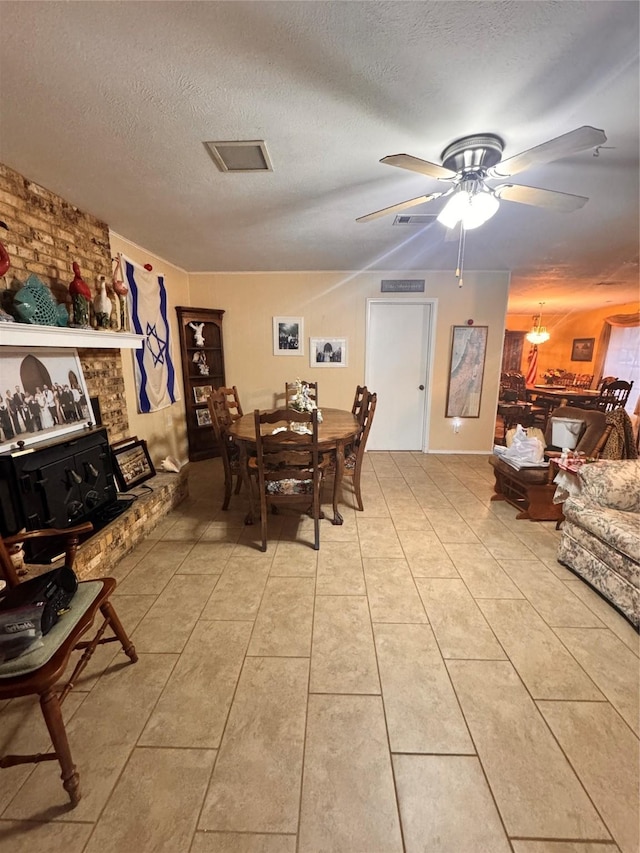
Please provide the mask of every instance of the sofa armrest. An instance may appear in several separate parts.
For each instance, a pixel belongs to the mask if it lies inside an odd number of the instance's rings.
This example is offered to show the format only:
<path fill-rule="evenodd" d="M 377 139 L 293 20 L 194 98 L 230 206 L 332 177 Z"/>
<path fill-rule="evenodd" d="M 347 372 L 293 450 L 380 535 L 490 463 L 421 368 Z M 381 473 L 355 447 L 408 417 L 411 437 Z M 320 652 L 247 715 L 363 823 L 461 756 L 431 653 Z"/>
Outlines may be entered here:
<path fill-rule="evenodd" d="M 603 460 L 583 465 L 579 473 L 582 489 L 582 496 L 585 501 L 598 504 L 603 507 L 632 512 L 640 512 L 640 462 L 636 460 Z"/>

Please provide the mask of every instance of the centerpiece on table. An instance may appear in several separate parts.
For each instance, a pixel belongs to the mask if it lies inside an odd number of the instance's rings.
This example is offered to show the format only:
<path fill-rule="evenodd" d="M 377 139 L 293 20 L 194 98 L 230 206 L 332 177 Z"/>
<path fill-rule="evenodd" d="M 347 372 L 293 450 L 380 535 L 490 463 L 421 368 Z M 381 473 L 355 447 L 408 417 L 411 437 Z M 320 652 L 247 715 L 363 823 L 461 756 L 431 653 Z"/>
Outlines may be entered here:
<path fill-rule="evenodd" d="M 311 412 L 317 408 L 316 403 L 310 398 L 308 385 L 297 378 L 294 383 L 296 390 L 295 395 L 289 399 L 288 407 L 296 411 L 303 412 Z M 308 431 L 305 425 L 293 422 L 291 426 L 292 431 L 303 432 Z M 318 422 L 322 423 L 322 413 L 318 408 Z"/>
<path fill-rule="evenodd" d="M 551 385 L 556 384 L 559 379 L 564 375 L 565 371 L 560 369 L 548 368 L 542 375 L 545 383 Z"/>

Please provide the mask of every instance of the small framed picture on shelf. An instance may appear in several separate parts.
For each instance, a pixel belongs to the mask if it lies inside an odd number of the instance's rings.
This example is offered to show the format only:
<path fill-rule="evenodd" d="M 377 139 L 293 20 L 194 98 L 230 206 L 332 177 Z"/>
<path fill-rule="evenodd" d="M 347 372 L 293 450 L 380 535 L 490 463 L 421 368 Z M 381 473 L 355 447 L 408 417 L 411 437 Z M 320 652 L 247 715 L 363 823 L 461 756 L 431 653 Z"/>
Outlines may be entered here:
<path fill-rule="evenodd" d="M 194 386 L 193 389 L 194 400 L 196 404 L 201 404 L 206 402 L 208 397 L 212 392 L 212 385 L 202 385 L 200 386 Z"/>
<path fill-rule="evenodd" d="M 111 445 L 112 460 L 115 477 L 120 491 L 127 491 L 139 485 L 154 476 L 156 472 L 148 452 L 146 441 L 138 439 L 136 435 Z"/>
<path fill-rule="evenodd" d="M 310 338 L 310 367 L 347 367 L 347 338 Z"/>
<path fill-rule="evenodd" d="M 303 317 L 292 317 L 278 316 L 273 318 L 273 355 L 300 356 L 304 355 L 303 324 Z"/>
<path fill-rule="evenodd" d="M 212 424 L 211 416 L 210 412 L 208 408 L 196 409 L 196 418 L 198 426 L 208 426 Z"/>

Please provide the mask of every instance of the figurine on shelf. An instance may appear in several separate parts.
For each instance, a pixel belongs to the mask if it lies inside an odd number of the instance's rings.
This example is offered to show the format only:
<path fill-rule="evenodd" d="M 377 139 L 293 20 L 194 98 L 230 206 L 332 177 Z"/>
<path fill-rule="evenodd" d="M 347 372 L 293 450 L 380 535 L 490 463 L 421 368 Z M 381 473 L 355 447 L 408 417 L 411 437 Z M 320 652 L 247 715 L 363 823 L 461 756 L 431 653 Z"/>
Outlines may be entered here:
<path fill-rule="evenodd" d="M 116 327 L 119 331 L 124 332 L 128 331 L 129 326 L 129 322 L 127 306 L 127 300 L 128 288 L 123 280 L 120 256 L 118 256 L 113 260 L 115 264 L 113 272 L 113 288 L 117 298 L 117 318 Z"/>
<path fill-rule="evenodd" d="M 194 342 L 196 346 L 201 347 L 205 346 L 205 341 L 204 336 L 202 330 L 204 326 L 204 322 L 197 323 L 191 322 L 187 325 L 193 330 Z"/>
<path fill-rule="evenodd" d="M 193 354 L 192 361 L 196 364 L 200 374 L 204 376 L 208 376 L 210 369 L 206 359 L 206 356 L 204 352 L 197 352 Z"/>
<path fill-rule="evenodd" d="M 68 314 L 65 306 L 57 303 L 51 291 L 35 274 L 30 274 L 25 283 L 15 295 L 12 305 L 19 322 L 37 325 L 60 326 L 68 326 Z"/>
<path fill-rule="evenodd" d="M 106 277 L 102 275 L 98 277 L 98 290 L 93 301 L 97 327 L 101 329 L 109 329 L 110 325 L 110 318 L 113 307 L 111 301 L 106 292 Z"/>
<path fill-rule="evenodd" d="M 83 328 L 90 328 L 89 317 L 91 299 L 91 292 L 89 288 L 82 279 L 79 266 L 77 262 L 73 262 L 74 279 L 70 282 L 69 291 L 72 299 L 73 315 L 73 326 Z"/>

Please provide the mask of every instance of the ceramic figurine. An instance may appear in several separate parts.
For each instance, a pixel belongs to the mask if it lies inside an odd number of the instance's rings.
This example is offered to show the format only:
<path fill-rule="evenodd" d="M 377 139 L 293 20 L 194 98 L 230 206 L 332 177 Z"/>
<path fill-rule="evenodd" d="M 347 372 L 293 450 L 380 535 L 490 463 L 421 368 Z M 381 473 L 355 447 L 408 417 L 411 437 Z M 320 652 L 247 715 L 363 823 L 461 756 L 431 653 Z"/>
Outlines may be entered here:
<path fill-rule="evenodd" d="M 16 293 L 13 303 L 13 308 L 20 322 L 38 325 L 59 326 L 66 326 L 68 322 L 68 313 L 64 305 L 58 305 L 51 291 L 35 274 L 31 274 L 21 289 Z"/>
<path fill-rule="evenodd" d="M 117 326 L 118 330 L 123 332 L 128 331 L 129 321 L 127 307 L 127 300 L 128 288 L 121 277 L 122 275 L 119 257 L 115 259 L 115 265 L 113 273 L 113 288 L 117 298 Z"/>
<path fill-rule="evenodd" d="M 98 292 L 94 298 L 93 303 L 97 327 L 101 329 L 108 329 L 110 326 L 110 318 L 113 307 L 111 301 L 106 292 L 106 280 L 105 276 L 99 276 L 98 281 Z"/>
<path fill-rule="evenodd" d="M 193 330 L 194 340 L 195 345 L 202 348 L 205 344 L 205 340 L 202 330 L 204 326 L 204 322 L 197 323 L 191 322 L 187 325 Z"/>
<path fill-rule="evenodd" d="M 89 288 L 82 279 L 79 266 L 77 262 L 73 262 L 74 279 L 70 282 L 69 291 L 72 299 L 73 313 L 73 326 L 84 328 L 89 328 L 89 316 L 91 300 L 91 292 Z"/>
<path fill-rule="evenodd" d="M 197 366 L 197 368 L 200 374 L 204 376 L 209 376 L 210 369 L 206 359 L 206 356 L 204 352 L 197 352 L 193 354 L 192 360 Z"/>

